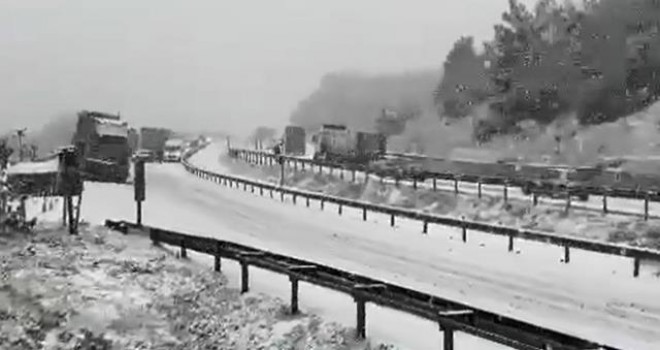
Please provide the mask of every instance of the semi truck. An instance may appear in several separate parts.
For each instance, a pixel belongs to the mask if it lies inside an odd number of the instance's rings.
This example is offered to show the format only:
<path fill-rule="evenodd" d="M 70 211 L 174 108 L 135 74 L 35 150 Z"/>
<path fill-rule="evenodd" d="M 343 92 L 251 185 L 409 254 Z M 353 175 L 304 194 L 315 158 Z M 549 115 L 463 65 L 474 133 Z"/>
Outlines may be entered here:
<path fill-rule="evenodd" d="M 149 127 L 142 127 L 140 130 L 140 147 L 143 152 L 146 151 L 150 152 L 152 155 L 154 160 L 161 162 L 163 162 L 165 145 L 168 139 L 170 139 L 172 133 L 169 129 Z"/>
<path fill-rule="evenodd" d="M 84 179 L 96 181 L 125 183 L 129 175 L 131 153 L 128 138 L 128 126 L 126 122 L 121 121 L 119 116 L 93 111 L 79 111 L 76 130 L 72 139 Z"/>
<path fill-rule="evenodd" d="M 131 151 L 131 155 L 137 152 L 139 148 L 139 139 L 140 137 L 139 132 L 136 128 L 129 127 L 128 132 L 128 141 L 129 147 Z"/>
<path fill-rule="evenodd" d="M 301 127 L 295 126 L 286 126 L 284 134 L 283 147 L 284 145 L 283 153 L 289 155 L 305 155 L 306 151 L 306 136 L 305 129 Z"/>
<path fill-rule="evenodd" d="M 166 141 L 164 148 L 164 162 L 180 162 L 181 160 L 185 143 L 183 139 L 171 139 Z"/>
<path fill-rule="evenodd" d="M 345 125 L 327 124 L 323 124 L 321 130 L 311 138 L 315 148 L 314 159 L 318 159 L 330 161 L 365 164 L 369 162 L 381 159 L 385 156 L 387 143 L 386 137 L 383 134 L 349 130 Z"/>

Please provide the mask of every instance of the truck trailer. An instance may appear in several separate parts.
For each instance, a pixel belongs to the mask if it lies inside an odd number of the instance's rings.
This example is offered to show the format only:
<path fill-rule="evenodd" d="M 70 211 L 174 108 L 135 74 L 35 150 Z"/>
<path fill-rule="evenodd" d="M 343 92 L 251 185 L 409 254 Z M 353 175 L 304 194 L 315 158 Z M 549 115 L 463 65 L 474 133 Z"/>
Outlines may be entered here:
<path fill-rule="evenodd" d="M 119 116 L 99 112 L 87 111 L 80 111 L 78 115 L 76 130 L 72 139 L 84 179 L 96 181 L 125 183 L 129 176 L 130 162 L 130 148 L 128 140 L 128 126 L 126 122 L 121 121 Z"/>
<path fill-rule="evenodd" d="M 171 130 L 162 128 L 146 127 L 140 128 L 140 147 L 142 150 L 146 150 L 152 153 L 155 160 L 161 162 L 163 161 L 164 157 L 165 144 L 172 134 Z"/>
<path fill-rule="evenodd" d="M 348 163 L 366 164 L 372 161 L 381 159 L 385 156 L 387 143 L 386 138 L 384 134 L 350 130 L 344 125 L 324 124 L 318 134 L 314 135 L 312 139 L 315 147 L 314 159 Z"/>
<path fill-rule="evenodd" d="M 306 151 L 306 136 L 305 129 L 301 127 L 295 126 L 286 126 L 284 134 L 283 147 L 284 145 L 283 153 L 287 155 L 305 155 Z"/>
<path fill-rule="evenodd" d="M 139 136 L 140 138 L 139 131 L 136 129 L 132 127 L 128 129 L 128 139 L 129 147 L 131 151 L 131 154 L 135 154 L 138 151 L 139 147 Z"/>

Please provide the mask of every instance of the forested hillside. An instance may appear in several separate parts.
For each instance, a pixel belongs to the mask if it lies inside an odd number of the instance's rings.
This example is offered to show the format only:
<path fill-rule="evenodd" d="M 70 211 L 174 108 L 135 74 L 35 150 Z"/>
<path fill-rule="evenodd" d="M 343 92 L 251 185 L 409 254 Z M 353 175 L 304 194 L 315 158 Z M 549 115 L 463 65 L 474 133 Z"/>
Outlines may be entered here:
<path fill-rule="evenodd" d="M 405 129 L 399 125 L 388 130 L 400 135 L 391 139 L 398 148 L 416 147 L 428 153 L 444 154 L 453 147 L 478 146 L 501 149 L 509 153 L 523 149 L 538 153 L 584 152 L 585 147 L 591 150 L 589 158 L 601 153 L 624 152 L 641 148 L 626 140 L 625 147 L 613 145 L 604 147 L 604 141 L 594 137 L 602 132 L 591 131 L 595 125 L 603 124 L 611 142 L 631 137 L 630 130 L 636 127 L 617 120 L 645 110 L 656 101 L 660 93 L 660 0 L 539 1 L 535 7 L 527 8 L 514 0 L 509 0 L 509 10 L 502 14 L 502 22 L 494 26 L 493 39 L 479 44 L 470 36 L 458 38 L 445 59 L 439 58 L 438 71 L 384 76 L 362 76 L 354 73 L 330 74 L 323 78 L 318 89 L 303 101 L 291 116 L 292 122 L 312 129 L 326 122 L 343 122 L 354 128 L 375 129 L 386 107 L 405 121 Z M 657 134 L 656 122 L 650 113 L 643 112 L 636 123 Z M 643 147 L 648 153 L 654 149 L 645 141 Z M 573 156 L 574 160 L 585 157 Z"/>
<path fill-rule="evenodd" d="M 301 101 L 291 116 L 291 122 L 311 130 L 316 129 L 324 123 L 344 123 L 351 127 L 368 131 L 373 131 L 376 127 L 376 121 L 381 115 L 384 108 L 400 111 L 410 111 L 414 114 L 419 114 L 433 110 L 432 92 L 440 76 L 439 71 L 417 71 L 408 73 L 384 75 L 367 75 L 350 72 L 328 74 L 322 78 L 319 87 L 310 95 Z"/>
<path fill-rule="evenodd" d="M 520 123 L 528 120 L 544 127 L 562 118 L 575 118 L 580 125 L 592 125 L 613 121 L 647 107 L 660 93 L 660 37 L 659 33 L 660 3 L 656 0 L 612 0 L 586 1 L 577 5 L 551 0 L 540 0 L 533 9 L 528 9 L 514 0 L 510 0 L 510 8 L 502 17 L 503 23 L 496 25 L 493 39 L 483 44 L 483 51 L 477 54 L 475 44 L 471 38 L 460 38 L 444 63 L 445 73 L 436 90 L 436 103 L 444 109 L 446 115 L 453 118 L 474 116 L 475 106 L 486 103 L 489 107 L 487 115 L 479 115 L 475 127 L 475 136 L 482 142 L 499 133 L 519 133 L 522 129 Z"/>

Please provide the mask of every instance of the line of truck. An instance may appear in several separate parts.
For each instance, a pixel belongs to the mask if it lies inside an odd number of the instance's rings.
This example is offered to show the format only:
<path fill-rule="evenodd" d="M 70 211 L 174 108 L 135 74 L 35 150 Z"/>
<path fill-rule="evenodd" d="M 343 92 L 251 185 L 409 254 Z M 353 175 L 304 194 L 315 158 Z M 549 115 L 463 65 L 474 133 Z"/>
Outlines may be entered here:
<path fill-rule="evenodd" d="M 360 163 L 381 159 L 386 154 L 387 140 L 384 134 L 371 132 L 353 130 L 342 124 L 323 124 L 320 129 L 308 138 L 305 129 L 299 126 L 286 126 L 282 137 L 278 144 L 278 151 L 285 155 L 300 156 L 312 154 L 314 159 L 339 162 Z M 310 153 L 307 149 L 308 144 L 314 148 Z"/>
<path fill-rule="evenodd" d="M 188 147 L 195 147 L 201 142 L 208 142 L 207 138 L 201 137 L 193 138 L 175 134 L 172 130 L 164 128 L 144 127 L 138 129 L 130 127 L 126 121 L 122 121 L 119 115 L 90 111 L 80 111 L 72 143 L 76 149 L 83 174 L 85 179 L 97 181 L 125 183 L 129 176 L 131 159 L 139 157 L 149 162 L 178 162 Z"/>

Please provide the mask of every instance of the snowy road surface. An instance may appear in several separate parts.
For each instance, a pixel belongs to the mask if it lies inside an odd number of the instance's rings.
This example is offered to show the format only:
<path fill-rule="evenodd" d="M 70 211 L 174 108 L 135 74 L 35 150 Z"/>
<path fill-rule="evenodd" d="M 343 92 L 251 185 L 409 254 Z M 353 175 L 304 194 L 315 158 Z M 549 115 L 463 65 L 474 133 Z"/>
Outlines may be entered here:
<path fill-rule="evenodd" d="M 463 245 L 454 229 L 433 226 L 429 235 L 421 235 L 419 224 L 400 220 L 395 230 L 384 224 L 389 219 L 370 214 L 369 222 L 361 222 L 361 212 L 346 209 L 343 217 L 337 216 L 336 208 L 329 205 L 322 212 L 317 204 L 307 209 L 304 204 L 279 203 L 279 199 L 221 186 L 191 176 L 177 164 L 149 165 L 147 169 L 147 201 L 144 205 L 144 223 L 199 234 L 208 235 L 331 265 L 505 314 L 550 328 L 628 349 L 660 349 L 660 281 L 646 274 L 638 279 L 631 278 L 631 260 L 573 250 L 571 264 L 559 264 L 560 248 L 541 244 L 517 242 L 520 254 L 506 253 L 506 241 L 489 235 L 470 234 L 470 243 Z M 83 214 L 84 219 L 96 222 L 109 218 L 134 219 L 132 187 L 109 184 L 87 184 Z M 191 161 L 218 171 L 217 150 L 212 147 L 193 157 Z M 402 326 L 396 320 L 389 325 L 390 332 Z M 368 314 L 367 323 L 375 322 Z"/>

